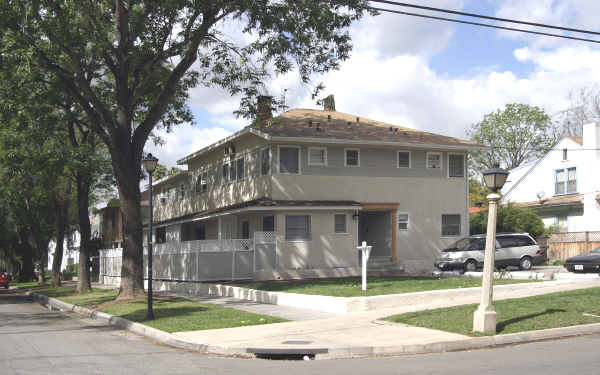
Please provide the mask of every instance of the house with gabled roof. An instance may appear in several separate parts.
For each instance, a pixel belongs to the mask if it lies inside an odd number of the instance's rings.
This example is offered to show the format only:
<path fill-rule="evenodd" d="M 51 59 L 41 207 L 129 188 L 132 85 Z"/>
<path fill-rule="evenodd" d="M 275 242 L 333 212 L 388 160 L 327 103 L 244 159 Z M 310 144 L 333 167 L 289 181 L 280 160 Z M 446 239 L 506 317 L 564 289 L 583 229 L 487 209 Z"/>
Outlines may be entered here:
<path fill-rule="evenodd" d="M 266 279 L 352 275 L 360 272 L 357 245 L 365 241 L 373 247 L 370 262 L 387 263 L 407 272 L 429 272 L 441 248 L 469 233 L 467 153 L 484 146 L 460 139 L 398 126 L 336 111 L 332 106 L 323 110 L 307 109 L 292 109 L 276 117 L 271 116 L 269 97 L 262 97 L 263 103 L 259 108 L 269 108 L 260 117 L 267 120 L 260 126 L 253 124 L 211 145 L 180 159 L 177 164 L 188 166 L 186 171 L 153 183 L 154 209 L 153 231 L 156 277 L 172 280 L 225 278 L 218 269 L 229 269 L 232 278 L 249 278 Z"/>
<path fill-rule="evenodd" d="M 600 125 L 592 123 L 583 126 L 583 137 L 565 137 L 544 156 L 510 171 L 507 182 L 503 188 L 503 202 L 534 209 L 542 219 L 547 227 L 553 227 L 560 232 L 575 232 L 600 231 L 600 174 L 597 170 L 600 163 Z"/>

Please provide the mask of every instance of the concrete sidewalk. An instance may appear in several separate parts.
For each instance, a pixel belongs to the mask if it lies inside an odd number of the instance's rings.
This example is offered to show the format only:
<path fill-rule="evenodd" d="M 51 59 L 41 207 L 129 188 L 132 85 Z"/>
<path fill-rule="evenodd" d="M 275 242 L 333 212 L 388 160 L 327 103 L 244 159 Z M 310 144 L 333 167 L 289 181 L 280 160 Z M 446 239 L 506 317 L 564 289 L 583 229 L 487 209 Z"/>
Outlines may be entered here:
<path fill-rule="evenodd" d="M 305 353 L 324 358 L 343 358 L 360 356 L 411 353 L 431 351 L 442 351 L 466 348 L 460 345 L 471 345 L 483 346 L 498 342 L 531 338 L 531 333 L 510 335 L 504 335 L 482 338 L 473 338 L 457 334 L 381 321 L 378 319 L 396 314 L 479 302 L 480 295 L 470 288 L 462 293 L 455 291 L 452 297 L 443 302 L 436 298 L 430 303 L 423 303 L 406 306 L 366 311 L 326 318 L 256 326 L 211 330 L 180 332 L 173 334 L 178 338 L 189 343 L 222 347 L 227 353 L 284 354 Z M 525 297 L 556 292 L 594 287 L 600 287 L 600 279 L 567 282 L 550 282 L 535 284 L 519 284 L 521 288 L 511 288 L 495 287 L 494 300 Z M 573 328 L 555 330 L 558 335 L 572 334 Z M 546 338 L 551 337 L 554 333 L 543 332 L 540 337 Z M 275 314 L 278 306 L 273 306 Z M 589 332 L 585 330 L 578 334 Z"/>

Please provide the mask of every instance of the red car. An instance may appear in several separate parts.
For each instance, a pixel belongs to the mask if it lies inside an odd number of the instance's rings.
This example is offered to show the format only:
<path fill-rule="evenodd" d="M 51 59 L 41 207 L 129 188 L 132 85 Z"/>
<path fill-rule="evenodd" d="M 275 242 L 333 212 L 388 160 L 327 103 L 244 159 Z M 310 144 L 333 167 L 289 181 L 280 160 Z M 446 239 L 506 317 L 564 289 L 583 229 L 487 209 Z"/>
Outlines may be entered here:
<path fill-rule="evenodd" d="M 7 274 L 5 273 L 1 274 L 0 275 L 0 287 L 2 287 L 2 286 L 6 289 L 8 289 L 9 285 L 9 279 Z"/>

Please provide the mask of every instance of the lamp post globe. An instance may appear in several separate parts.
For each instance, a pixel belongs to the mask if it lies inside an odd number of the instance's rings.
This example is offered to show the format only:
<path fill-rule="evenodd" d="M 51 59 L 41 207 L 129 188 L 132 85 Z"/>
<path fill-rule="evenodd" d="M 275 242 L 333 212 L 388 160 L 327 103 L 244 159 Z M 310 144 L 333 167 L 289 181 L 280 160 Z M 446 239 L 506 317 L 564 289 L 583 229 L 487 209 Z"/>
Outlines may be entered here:
<path fill-rule="evenodd" d="M 152 226 L 153 222 L 153 207 L 152 202 L 153 198 L 152 191 L 152 175 L 158 163 L 158 159 L 150 153 L 142 159 L 142 163 L 149 176 L 149 217 L 148 240 L 148 284 L 147 307 L 147 311 L 146 320 L 153 320 L 154 316 L 152 302 L 153 298 L 152 287 L 152 269 L 153 259 L 152 236 L 153 230 Z"/>
<path fill-rule="evenodd" d="M 496 329 L 497 315 L 492 304 L 493 300 L 493 274 L 495 262 L 496 232 L 497 210 L 498 202 L 501 197 L 497 192 L 501 190 L 506 181 L 508 176 L 508 172 L 495 163 L 494 167 L 483 172 L 484 181 L 487 187 L 493 192 L 487 196 L 489 204 L 488 219 L 484 260 L 484 267 L 482 279 L 482 292 L 480 305 L 474 314 L 473 327 L 473 331 L 489 334 L 496 334 Z"/>

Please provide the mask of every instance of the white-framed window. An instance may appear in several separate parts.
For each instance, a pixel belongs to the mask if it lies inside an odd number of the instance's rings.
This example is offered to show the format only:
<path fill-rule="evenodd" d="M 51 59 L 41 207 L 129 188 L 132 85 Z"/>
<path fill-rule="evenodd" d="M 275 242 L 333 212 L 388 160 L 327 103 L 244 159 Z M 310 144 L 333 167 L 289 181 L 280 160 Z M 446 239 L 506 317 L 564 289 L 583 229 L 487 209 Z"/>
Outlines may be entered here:
<path fill-rule="evenodd" d="M 195 187 L 195 191 L 198 193 L 203 193 L 207 192 L 208 188 L 208 172 L 209 171 L 206 170 L 202 171 L 198 174 Z"/>
<path fill-rule="evenodd" d="M 300 147 L 296 146 L 279 146 L 278 148 L 279 164 L 279 173 L 286 174 L 300 174 Z"/>
<path fill-rule="evenodd" d="M 286 241 L 311 241 L 311 215 L 285 215 L 285 235 Z"/>
<path fill-rule="evenodd" d="M 335 214 L 334 217 L 334 232 L 337 234 L 344 234 L 348 233 L 347 226 L 347 215 L 345 214 Z"/>
<path fill-rule="evenodd" d="M 360 167 L 360 149 L 352 148 L 346 148 L 348 149 L 344 149 L 344 166 L 347 167 Z"/>
<path fill-rule="evenodd" d="M 427 169 L 441 169 L 441 166 L 442 154 L 438 152 L 427 152 L 426 157 L 426 165 Z"/>
<path fill-rule="evenodd" d="M 397 168 L 411 168 L 411 152 L 409 151 L 398 151 L 397 154 Z"/>
<path fill-rule="evenodd" d="M 447 237 L 460 236 L 461 232 L 461 214 L 442 214 L 441 221 L 441 237 Z"/>
<path fill-rule="evenodd" d="M 459 154 L 449 153 L 448 156 L 448 177 L 458 177 L 462 178 L 465 177 L 465 154 Z"/>
<path fill-rule="evenodd" d="M 308 166 L 327 166 L 327 148 L 323 147 L 308 147 Z"/>
<path fill-rule="evenodd" d="M 263 148 L 260 152 L 260 172 L 262 176 L 267 175 L 270 173 L 271 167 L 271 150 L 268 146 L 267 148 Z"/>
<path fill-rule="evenodd" d="M 230 166 L 229 162 L 225 162 L 222 164 L 221 173 L 221 185 L 227 185 L 230 181 Z"/>
<path fill-rule="evenodd" d="M 236 180 L 239 181 L 244 179 L 245 177 L 245 158 L 242 156 L 235 161 L 236 169 Z"/>
<path fill-rule="evenodd" d="M 398 213 L 397 216 L 397 220 L 398 230 L 402 232 L 404 232 L 408 231 L 409 225 L 409 214 L 407 213 Z"/>
<path fill-rule="evenodd" d="M 571 168 L 558 169 L 554 171 L 555 183 L 555 195 L 572 194 L 577 192 L 577 178 L 576 167 L 569 167 Z"/>
<path fill-rule="evenodd" d="M 185 183 L 181 183 L 179 186 L 178 193 L 178 199 L 183 199 L 185 196 L 186 188 Z"/>

